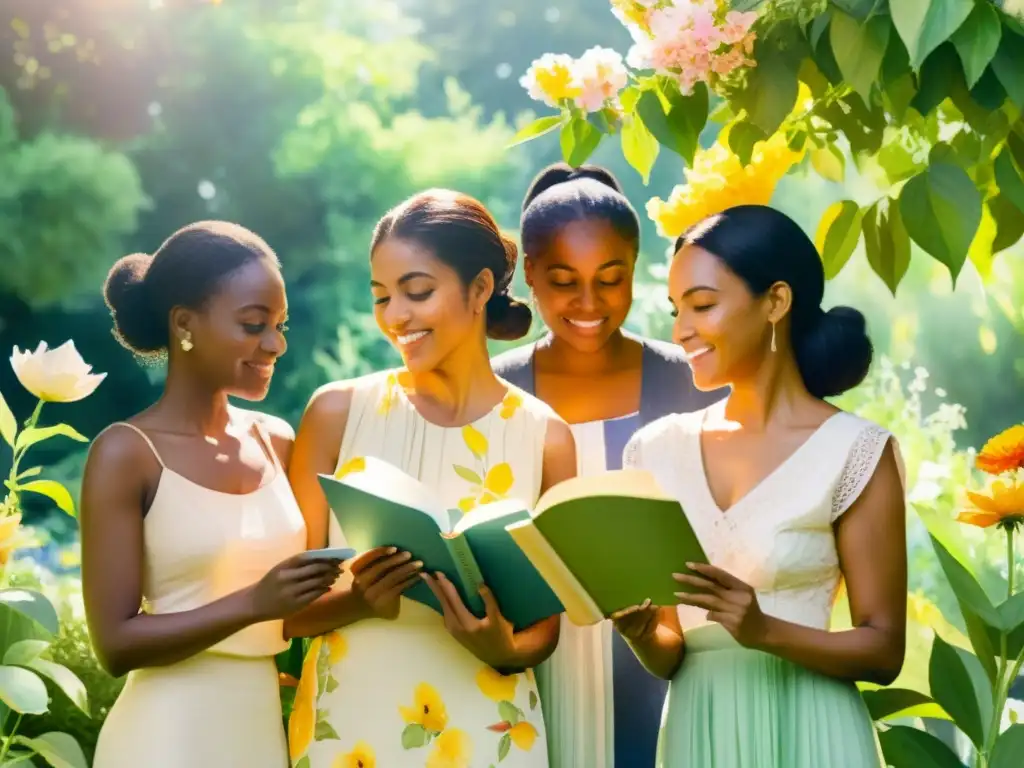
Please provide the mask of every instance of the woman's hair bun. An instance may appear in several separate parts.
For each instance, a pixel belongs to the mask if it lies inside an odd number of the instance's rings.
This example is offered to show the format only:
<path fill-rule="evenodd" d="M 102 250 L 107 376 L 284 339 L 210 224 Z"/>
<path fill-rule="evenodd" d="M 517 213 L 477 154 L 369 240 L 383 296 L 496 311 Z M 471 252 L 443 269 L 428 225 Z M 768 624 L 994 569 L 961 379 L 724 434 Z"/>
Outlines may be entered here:
<path fill-rule="evenodd" d="M 792 340 L 795 357 L 807 390 L 813 395 L 820 398 L 837 396 L 861 384 L 869 371 L 873 355 L 873 346 L 867 333 L 865 316 L 857 309 L 846 306 L 836 306 L 799 328 L 795 326 Z"/>
<path fill-rule="evenodd" d="M 488 337 L 496 340 L 509 341 L 520 339 L 528 333 L 532 324 L 532 311 L 527 304 L 511 296 L 506 292 L 493 294 L 486 306 L 486 328 Z"/>
<path fill-rule="evenodd" d="M 541 194 L 554 186 L 579 179 L 590 179 L 606 186 L 623 195 L 623 190 L 620 183 L 611 171 L 598 165 L 585 165 L 575 168 L 563 162 L 558 162 L 550 165 L 540 171 L 534 178 L 529 186 L 522 205 L 523 211 Z"/>
<path fill-rule="evenodd" d="M 148 293 L 146 278 L 154 257 L 144 253 L 134 253 L 118 260 L 109 271 L 103 290 L 104 299 L 114 320 L 114 335 L 123 346 L 136 353 L 145 355 L 159 352 L 167 347 L 169 340 L 167 321 L 155 308 Z"/>

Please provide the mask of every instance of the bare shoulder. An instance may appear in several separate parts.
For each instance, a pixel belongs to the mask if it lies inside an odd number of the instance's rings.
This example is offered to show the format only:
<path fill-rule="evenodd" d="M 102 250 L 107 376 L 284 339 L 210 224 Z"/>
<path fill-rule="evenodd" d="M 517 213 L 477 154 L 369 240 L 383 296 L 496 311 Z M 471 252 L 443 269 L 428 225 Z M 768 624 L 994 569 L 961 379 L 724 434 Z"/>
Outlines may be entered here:
<path fill-rule="evenodd" d="M 123 489 L 137 490 L 157 480 L 161 472 L 161 464 L 154 451 L 143 436 L 125 424 L 114 424 L 103 430 L 92 442 L 88 450 L 83 482 L 83 492 L 88 493 L 106 478 L 117 478 L 117 485 Z"/>
<path fill-rule="evenodd" d="M 243 419 L 247 419 L 249 424 L 256 424 L 261 427 L 269 438 L 272 446 L 283 466 L 288 467 L 295 440 L 295 431 L 287 421 L 275 415 L 251 410 L 239 409 Z"/>
<path fill-rule="evenodd" d="M 547 417 L 546 422 L 546 432 L 545 445 L 548 450 L 567 450 L 571 449 L 575 452 L 575 442 L 573 434 L 570 427 L 566 421 L 552 411 Z"/>
<path fill-rule="evenodd" d="M 334 422 L 346 419 L 351 408 L 355 392 L 362 387 L 368 384 L 376 378 L 375 373 L 370 375 L 353 379 L 330 382 L 316 389 L 308 402 L 302 421 L 313 420 L 320 422 Z"/>

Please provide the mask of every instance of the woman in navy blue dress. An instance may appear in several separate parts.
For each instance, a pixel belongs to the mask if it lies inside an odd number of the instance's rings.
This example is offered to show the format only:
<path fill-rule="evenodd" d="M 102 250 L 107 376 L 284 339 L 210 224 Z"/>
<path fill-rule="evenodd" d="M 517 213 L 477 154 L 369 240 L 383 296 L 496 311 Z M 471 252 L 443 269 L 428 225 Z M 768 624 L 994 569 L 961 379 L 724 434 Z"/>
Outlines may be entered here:
<path fill-rule="evenodd" d="M 622 327 L 631 308 L 633 275 L 639 250 L 640 230 L 638 218 L 613 175 L 601 167 L 557 164 L 544 169 L 533 181 L 524 200 L 521 227 L 525 275 L 538 311 L 550 332 L 539 341 L 499 355 L 492 363 L 497 374 L 544 401 L 569 423 L 576 440 L 579 475 L 621 468 L 623 448 L 638 428 L 668 413 L 699 410 L 723 395 L 696 391 L 680 347 L 627 333 Z M 563 620 L 559 645 L 552 657 L 536 670 L 547 727 L 551 768 L 653 768 L 666 683 L 648 674 L 608 621 L 594 627 L 577 627 Z"/>

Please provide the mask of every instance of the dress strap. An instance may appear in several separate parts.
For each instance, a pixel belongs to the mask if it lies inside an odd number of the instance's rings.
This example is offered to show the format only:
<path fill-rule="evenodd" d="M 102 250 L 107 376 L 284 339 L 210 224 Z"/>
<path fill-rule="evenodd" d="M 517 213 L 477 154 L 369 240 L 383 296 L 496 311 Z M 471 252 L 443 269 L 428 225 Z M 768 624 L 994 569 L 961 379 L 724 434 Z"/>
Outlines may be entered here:
<path fill-rule="evenodd" d="M 128 422 L 121 421 L 110 424 L 104 431 L 104 432 L 116 426 L 122 426 L 127 428 L 136 433 L 146 444 L 162 468 L 165 470 L 166 466 L 152 441 L 146 433 L 140 428 Z"/>
<path fill-rule="evenodd" d="M 270 437 L 261 421 L 257 419 L 252 422 L 259 439 L 277 471 L 283 473 L 284 469 Z"/>

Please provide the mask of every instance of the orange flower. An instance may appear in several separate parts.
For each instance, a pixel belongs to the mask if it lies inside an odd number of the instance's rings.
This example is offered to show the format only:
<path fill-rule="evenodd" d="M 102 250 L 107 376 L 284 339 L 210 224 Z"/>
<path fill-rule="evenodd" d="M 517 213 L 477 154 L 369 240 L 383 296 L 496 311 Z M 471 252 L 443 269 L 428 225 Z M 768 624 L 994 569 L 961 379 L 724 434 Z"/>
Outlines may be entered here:
<path fill-rule="evenodd" d="M 995 475 L 1014 470 L 1024 468 L 1024 424 L 1020 424 L 1011 427 L 990 439 L 983 447 L 976 460 L 976 466 L 984 472 Z"/>
<path fill-rule="evenodd" d="M 988 494 L 977 493 L 968 491 L 966 495 L 975 508 L 960 513 L 957 519 L 962 522 L 984 528 L 996 525 L 1007 527 L 1016 526 L 1024 523 L 1024 485 L 1020 485 L 1015 479 L 1008 482 L 997 481 L 993 483 Z"/>

